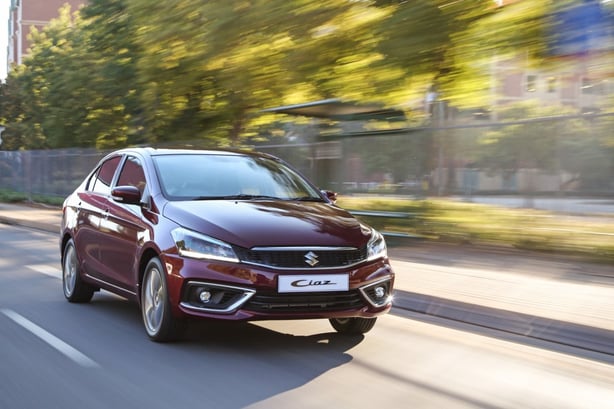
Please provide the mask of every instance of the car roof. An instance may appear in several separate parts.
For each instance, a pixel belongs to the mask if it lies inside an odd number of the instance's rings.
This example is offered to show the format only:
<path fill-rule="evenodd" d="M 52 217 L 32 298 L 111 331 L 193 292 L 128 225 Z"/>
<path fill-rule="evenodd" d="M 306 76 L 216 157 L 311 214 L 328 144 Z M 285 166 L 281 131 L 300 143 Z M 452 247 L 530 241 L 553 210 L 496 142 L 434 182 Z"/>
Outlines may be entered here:
<path fill-rule="evenodd" d="M 165 148 L 143 147 L 135 147 L 133 148 L 127 148 L 119 150 L 113 153 L 120 154 L 133 152 L 134 153 L 140 153 L 146 156 L 184 155 L 218 155 L 241 156 L 268 157 L 266 158 L 278 159 L 271 155 L 261 152 L 243 150 L 221 149 L 199 149 L 177 148 Z"/>

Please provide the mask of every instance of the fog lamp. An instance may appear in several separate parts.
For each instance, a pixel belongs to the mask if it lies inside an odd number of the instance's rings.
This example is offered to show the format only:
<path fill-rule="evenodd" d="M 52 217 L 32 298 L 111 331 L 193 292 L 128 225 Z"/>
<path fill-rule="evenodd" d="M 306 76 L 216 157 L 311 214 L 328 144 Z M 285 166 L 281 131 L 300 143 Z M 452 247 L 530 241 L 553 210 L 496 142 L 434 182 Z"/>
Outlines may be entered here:
<path fill-rule="evenodd" d="M 198 295 L 201 302 L 204 303 L 208 303 L 211 299 L 212 295 L 211 292 L 206 289 L 201 289 Z"/>
<path fill-rule="evenodd" d="M 381 299 L 385 297 L 386 293 L 386 288 L 383 286 L 379 286 L 375 288 L 374 293 L 374 294 L 377 299 Z"/>

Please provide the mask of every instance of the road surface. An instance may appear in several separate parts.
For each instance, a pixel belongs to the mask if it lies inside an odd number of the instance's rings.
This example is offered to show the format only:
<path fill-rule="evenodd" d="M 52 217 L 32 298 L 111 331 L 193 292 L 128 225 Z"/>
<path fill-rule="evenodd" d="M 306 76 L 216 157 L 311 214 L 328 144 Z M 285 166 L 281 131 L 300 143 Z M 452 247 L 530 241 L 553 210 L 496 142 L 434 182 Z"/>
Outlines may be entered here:
<path fill-rule="evenodd" d="M 471 315 L 462 320 L 441 318 L 434 310 L 423 313 L 400 308 L 379 319 L 374 329 L 363 337 L 345 337 L 334 333 L 326 320 L 287 321 L 240 324 L 203 323 L 192 328 L 183 342 L 168 344 L 150 343 L 143 329 L 137 306 L 105 292 L 95 295 L 91 304 L 79 305 L 65 302 L 61 289 L 57 235 L 0 224 L 0 408 L 85 408 L 92 409 L 118 407 L 153 408 L 352 408 L 614 408 L 614 356 L 519 334 L 515 332 L 473 325 Z M 425 253 L 409 259 L 395 258 L 399 273 L 414 275 L 416 296 L 436 296 L 441 300 L 471 296 L 474 289 L 460 286 L 484 275 L 488 260 L 463 258 L 451 252 L 432 263 Z M 512 292 L 500 299 L 502 309 L 523 302 L 521 295 L 511 296 L 530 275 L 529 271 L 516 271 L 511 262 L 503 275 L 493 274 L 490 280 L 498 293 Z M 457 277 L 457 287 L 441 282 L 441 291 L 426 295 L 428 277 Z M 614 286 L 604 277 L 583 284 L 600 294 L 612 294 Z M 542 263 L 543 279 L 557 278 L 562 265 Z M 557 322 L 582 321 L 581 314 L 558 310 Z M 519 305 L 522 312 L 538 307 L 545 315 L 549 311 L 547 298 L 532 305 Z M 588 327 L 609 326 L 607 317 L 588 317 Z M 575 279 L 561 284 L 579 284 Z"/>

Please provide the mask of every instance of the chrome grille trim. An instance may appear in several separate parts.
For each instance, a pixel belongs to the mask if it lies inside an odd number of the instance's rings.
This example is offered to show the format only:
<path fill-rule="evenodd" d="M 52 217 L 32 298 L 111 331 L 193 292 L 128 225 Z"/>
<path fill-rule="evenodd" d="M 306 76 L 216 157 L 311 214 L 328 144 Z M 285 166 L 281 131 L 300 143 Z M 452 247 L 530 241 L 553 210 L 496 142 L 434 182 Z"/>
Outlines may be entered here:
<path fill-rule="evenodd" d="M 251 249 L 241 248 L 234 248 L 236 254 L 242 263 L 257 266 L 280 270 L 288 270 L 292 271 L 303 270 L 315 271 L 330 270 L 342 268 L 350 268 L 367 261 L 367 252 L 366 247 L 361 248 L 349 247 L 313 247 L 302 246 L 298 247 L 255 247 Z M 314 253 L 319 262 L 312 266 L 306 260 L 306 255 L 310 252 Z"/>
<path fill-rule="evenodd" d="M 250 249 L 253 251 L 306 251 L 304 252 L 313 251 L 354 251 L 359 249 L 355 247 L 339 247 L 317 246 L 272 246 L 270 247 L 254 247 Z"/>

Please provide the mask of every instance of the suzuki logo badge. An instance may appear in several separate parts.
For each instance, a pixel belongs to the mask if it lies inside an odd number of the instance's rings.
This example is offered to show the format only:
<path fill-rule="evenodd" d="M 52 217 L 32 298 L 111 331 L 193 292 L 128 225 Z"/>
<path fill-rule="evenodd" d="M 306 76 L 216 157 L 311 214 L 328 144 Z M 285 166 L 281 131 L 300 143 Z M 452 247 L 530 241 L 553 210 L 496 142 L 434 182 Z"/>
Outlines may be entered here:
<path fill-rule="evenodd" d="M 318 256 L 314 253 L 310 251 L 304 256 L 305 260 L 306 263 L 312 267 L 313 267 L 319 263 Z"/>

